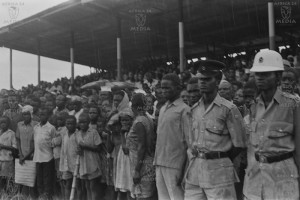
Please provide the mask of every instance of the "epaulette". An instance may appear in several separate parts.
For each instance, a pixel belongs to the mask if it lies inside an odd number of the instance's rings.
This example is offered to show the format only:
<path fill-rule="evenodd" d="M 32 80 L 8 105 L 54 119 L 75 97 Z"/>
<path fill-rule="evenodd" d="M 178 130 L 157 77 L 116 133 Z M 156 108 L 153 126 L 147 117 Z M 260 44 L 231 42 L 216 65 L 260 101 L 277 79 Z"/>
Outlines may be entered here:
<path fill-rule="evenodd" d="M 229 101 L 224 98 L 221 98 L 221 104 L 229 109 L 231 109 L 235 106 L 234 105 L 233 103 Z"/>

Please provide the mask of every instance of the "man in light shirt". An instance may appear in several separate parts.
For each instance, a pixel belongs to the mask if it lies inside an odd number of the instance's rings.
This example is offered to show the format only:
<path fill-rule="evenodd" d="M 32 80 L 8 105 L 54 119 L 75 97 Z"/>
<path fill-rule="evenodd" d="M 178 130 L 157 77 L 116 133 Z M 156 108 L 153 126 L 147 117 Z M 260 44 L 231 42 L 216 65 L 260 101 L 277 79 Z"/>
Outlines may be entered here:
<path fill-rule="evenodd" d="M 34 145 L 35 149 L 34 154 L 33 161 L 37 163 L 37 184 L 39 196 L 43 196 L 47 198 L 52 199 L 53 191 L 53 183 L 55 176 L 55 164 L 53 154 L 53 150 L 51 141 L 55 137 L 56 133 L 55 127 L 48 122 L 49 112 L 45 107 L 40 110 L 40 118 L 41 122 L 34 127 Z"/>

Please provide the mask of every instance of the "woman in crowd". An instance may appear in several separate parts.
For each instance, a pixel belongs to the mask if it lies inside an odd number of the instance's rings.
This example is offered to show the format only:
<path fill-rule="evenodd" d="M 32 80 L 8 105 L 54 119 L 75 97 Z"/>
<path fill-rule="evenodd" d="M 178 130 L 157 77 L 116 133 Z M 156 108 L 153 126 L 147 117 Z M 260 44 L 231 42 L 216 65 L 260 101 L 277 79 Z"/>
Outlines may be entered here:
<path fill-rule="evenodd" d="M 144 95 L 139 93 L 133 96 L 132 103 L 132 110 L 134 114 L 135 119 L 131 128 L 126 138 L 126 146 L 128 147 L 129 151 L 130 162 L 132 179 L 133 179 L 133 185 L 131 191 L 132 195 L 136 197 L 137 200 L 146 199 L 150 199 L 155 198 L 156 189 L 155 184 L 155 168 L 153 165 L 153 161 L 155 149 L 155 140 L 154 127 L 153 120 L 149 118 L 146 114 L 147 107 Z"/>
<path fill-rule="evenodd" d="M 121 129 L 121 124 L 119 120 L 120 114 L 123 110 L 129 109 L 129 100 L 128 95 L 123 91 L 119 90 L 114 92 L 113 97 L 113 108 L 111 114 L 111 116 L 107 124 L 107 129 L 110 130 L 110 134 L 111 133 L 108 137 L 107 145 L 108 147 L 108 152 L 110 153 L 109 157 L 113 158 L 113 172 L 114 186 L 116 187 L 117 170 L 117 166 L 118 156 L 121 144 L 121 137 L 120 133 Z M 122 191 L 121 190 L 118 194 L 122 196 Z"/>
<path fill-rule="evenodd" d="M 119 195 L 119 199 L 125 199 L 130 198 L 130 191 L 133 183 L 130 171 L 130 166 L 129 153 L 128 149 L 126 145 L 126 136 L 130 129 L 132 125 L 134 116 L 132 111 L 129 108 L 122 111 L 119 116 L 119 119 L 121 123 L 121 132 L 120 130 L 121 137 L 121 148 L 120 148 L 118 153 L 116 178 L 115 188 L 119 191 L 120 191 Z"/>

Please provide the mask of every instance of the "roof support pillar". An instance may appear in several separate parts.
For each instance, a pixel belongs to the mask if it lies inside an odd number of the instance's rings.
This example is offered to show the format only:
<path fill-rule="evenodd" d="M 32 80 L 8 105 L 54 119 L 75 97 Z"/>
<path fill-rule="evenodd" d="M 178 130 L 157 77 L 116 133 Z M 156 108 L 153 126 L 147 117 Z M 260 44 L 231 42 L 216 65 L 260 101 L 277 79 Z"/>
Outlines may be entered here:
<path fill-rule="evenodd" d="M 10 47 L 10 89 L 13 89 L 13 71 L 12 70 L 13 66 L 12 61 L 13 61 L 12 56 L 12 50 Z"/>
<path fill-rule="evenodd" d="M 121 79 L 121 63 L 122 59 L 121 50 L 121 20 L 119 16 L 117 18 L 117 80 L 120 81 Z"/>
<path fill-rule="evenodd" d="M 268 16 L 269 32 L 269 49 L 271 50 L 275 50 L 275 28 L 274 19 L 275 21 L 274 16 L 274 3 L 275 2 L 271 1 L 269 2 L 268 3 Z"/>
<path fill-rule="evenodd" d="M 178 0 L 179 6 L 179 52 L 180 66 L 180 70 L 181 72 L 184 71 L 185 67 L 185 63 L 186 57 L 185 59 L 184 42 L 184 31 L 183 14 L 183 0 Z"/>
<path fill-rule="evenodd" d="M 71 84 L 73 87 L 74 83 L 74 32 L 71 32 L 71 41 L 70 54 L 71 70 Z"/>
<path fill-rule="evenodd" d="M 37 43 L 38 47 L 38 85 L 40 85 L 41 77 L 41 67 L 40 52 L 40 41 L 39 40 L 37 41 L 38 45 Z"/>

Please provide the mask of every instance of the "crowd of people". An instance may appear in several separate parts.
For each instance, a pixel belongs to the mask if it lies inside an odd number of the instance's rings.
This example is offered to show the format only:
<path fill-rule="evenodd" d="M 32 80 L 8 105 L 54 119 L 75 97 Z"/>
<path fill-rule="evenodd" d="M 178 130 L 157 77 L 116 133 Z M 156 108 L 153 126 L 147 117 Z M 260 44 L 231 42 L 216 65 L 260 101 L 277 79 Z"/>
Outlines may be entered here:
<path fill-rule="evenodd" d="M 253 61 L 248 63 L 238 60 L 229 67 L 222 62 L 211 60 L 198 61 L 190 65 L 189 70 L 179 73 L 177 67 L 159 68 L 154 72 L 130 72 L 123 75 L 123 81 L 130 83 L 135 87 L 94 88 L 82 90 L 81 86 L 87 83 L 103 79 L 113 79 L 113 73 L 102 74 L 96 73 L 89 76 L 76 78 L 73 86 L 67 78 L 60 79 L 51 84 L 43 81 L 39 86 L 30 85 L 19 90 L 1 90 L 0 95 L 0 186 L 1 192 L 8 192 L 6 186 L 10 180 L 14 180 L 16 164 L 22 165 L 30 161 L 36 163 L 36 180 L 34 188 L 18 184 L 18 192 L 31 198 L 58 199 L 68 199 L 75 190 L 75 199 L 97 200 L 102 199 L 152 200 L 235 199 L 299 199 L 298 171 L 300 162 L 298 144 L 300 127 L 296 124 L 300 118 L 299 75 L 297 70 L 298 62 L 290 57 L 286 61 L 279 53 L 269 50 L 263 50 L 257 53 Z M 74 180 L 76 184 L 72 187 Z"/>

